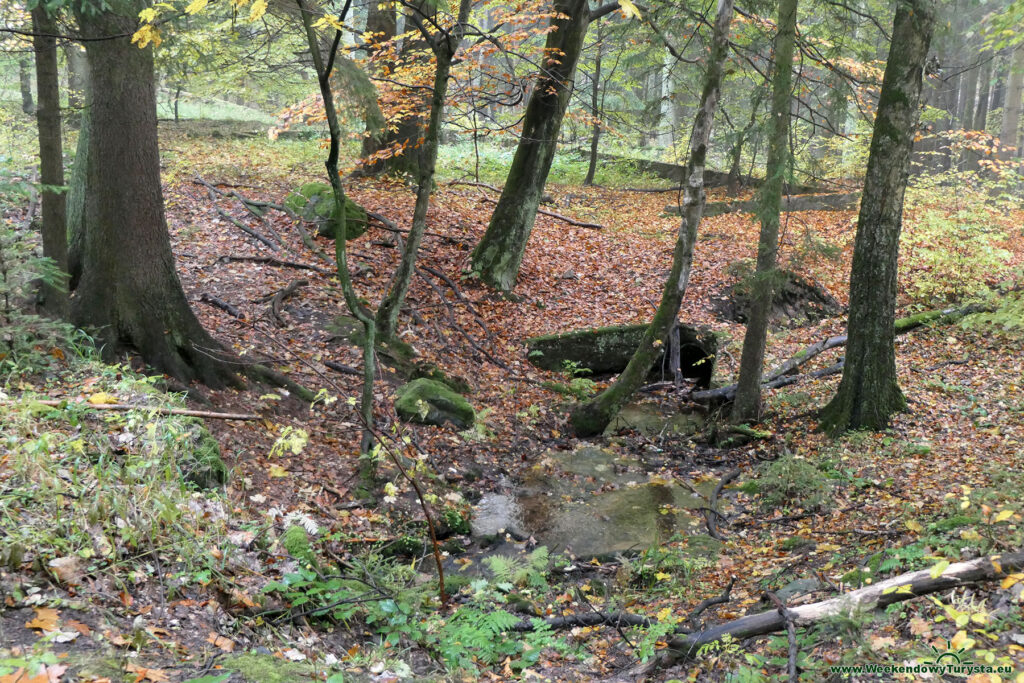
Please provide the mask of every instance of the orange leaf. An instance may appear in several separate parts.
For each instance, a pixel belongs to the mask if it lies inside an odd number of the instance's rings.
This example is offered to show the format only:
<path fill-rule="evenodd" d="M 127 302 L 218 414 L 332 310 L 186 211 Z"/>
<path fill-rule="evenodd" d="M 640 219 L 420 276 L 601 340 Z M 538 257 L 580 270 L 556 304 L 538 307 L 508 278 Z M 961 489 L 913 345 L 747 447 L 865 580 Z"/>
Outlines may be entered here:
<path fill-rule="evenodd" d="M 45 631 L 57 631 L 58 612 L 56 609 L 42 608 L 37 608 L 35 611 L 36 616 L 25 624 L 26 628 L 37 629 Z"/>
<path fill-rule="evenodd" d="M 140 683 L 146 679 L 152 683 L 161 683 L 169 681 L 168 675 L 163 670 L 143 667 L 137 665 L 133 663 L 128 663 L 126 667 L 127 672 L 136 674 L 135 683 Z"/>

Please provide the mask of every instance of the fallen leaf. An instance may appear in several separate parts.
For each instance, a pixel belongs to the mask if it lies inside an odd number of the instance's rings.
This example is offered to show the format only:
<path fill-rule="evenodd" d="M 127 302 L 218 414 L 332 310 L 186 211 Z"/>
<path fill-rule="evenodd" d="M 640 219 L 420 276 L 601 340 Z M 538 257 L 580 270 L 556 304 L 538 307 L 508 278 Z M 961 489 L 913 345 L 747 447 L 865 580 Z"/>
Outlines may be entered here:
<path fill-rule="evenodd" d="M 58 612 L 56 609 L 44 608 L 37 608 L 35 611 L 35 617 L 31 620 L 26 622 L 25 626 L 30 629 L 38 629 L 44 631 L 51 632 L 57 630 Z"/>
<path fill-rule="evenodd" d="M 225 652 L 232 652 L 235 647 L 235 642 L 227 637 L 218 634 L 212 631 L 207 638 L 207 642 L 208 642 Z"/>
<path fill-rule="evenodd" d="M 161 683 L 169 681 L 169 677 L 163 670 L 159 669 L 142 667 L 130 662 L 126 665 L 126 671 L 137 675 L 133 683 L 140 683 L 145 680 L 155 683 Z"/>
<path fill-rule="evenodd" d="M 106 392 L 98 392 L 91 395 L 88 400 L 89 403 L 94 405 L 115 404 L 118 402 L 117 398 Z"/>

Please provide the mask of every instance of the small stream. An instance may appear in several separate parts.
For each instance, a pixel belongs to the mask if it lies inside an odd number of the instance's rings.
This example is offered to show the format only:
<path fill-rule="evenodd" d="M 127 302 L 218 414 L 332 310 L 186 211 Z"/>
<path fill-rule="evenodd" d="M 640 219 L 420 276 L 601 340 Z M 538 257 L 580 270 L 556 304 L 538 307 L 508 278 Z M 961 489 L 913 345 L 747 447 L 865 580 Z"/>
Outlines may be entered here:
<path fill-rule="evenodd" d="M 601 448 L 584 447 L 572 452 L 549 452 L 516 484 L 509 486 L 507 491 L 484 494 L 475 508 L 472 523 L 473 536 L 480 538 L 494 537 L 506 533 L 519 540 L 531 538 L 554 553 L 567 552 L 579 558 L 601 557 L 623 552 L 640 551 L 669 540 L 675 533 L 690 536 L 692 546 L 706 547 L 717 543 L 707 537 L 703 515 L 694 509 L 705 506 L 715 482 L 709 481 L 694 487 L 700 496 L 684 483 L 648 472 L 632 457 L 625 457 Z"/>

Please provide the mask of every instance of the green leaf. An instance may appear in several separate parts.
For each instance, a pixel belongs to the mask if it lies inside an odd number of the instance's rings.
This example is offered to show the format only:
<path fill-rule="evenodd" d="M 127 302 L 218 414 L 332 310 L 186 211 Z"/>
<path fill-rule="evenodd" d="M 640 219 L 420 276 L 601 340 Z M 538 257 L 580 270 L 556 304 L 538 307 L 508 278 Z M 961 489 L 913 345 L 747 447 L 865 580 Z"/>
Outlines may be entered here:
<path fill-rule="evenodd" d="M 944 560 L 939 562 L 931 568 L 930 573 L 931 578 L 936 579 L 941 576 L 944 571 L 950 564 L 949 560 Z"/>

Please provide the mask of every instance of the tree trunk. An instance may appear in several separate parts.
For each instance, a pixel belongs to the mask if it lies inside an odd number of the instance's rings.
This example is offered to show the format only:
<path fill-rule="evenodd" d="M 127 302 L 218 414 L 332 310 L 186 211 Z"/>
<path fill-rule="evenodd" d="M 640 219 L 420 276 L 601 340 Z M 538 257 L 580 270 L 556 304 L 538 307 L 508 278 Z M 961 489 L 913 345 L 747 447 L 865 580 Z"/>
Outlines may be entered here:
<path fill-rule="evenodd" d="M 376 486 L 376 459 L 370 456 L 374 442 L 374 376 L 376 363 L 375 348 L 375 327 L 373 319 L 365 311 L 359 302 L 352 283 L 347 260 L 347 224 L 346 199 L 338 167 L 341 138 L 341 130 L 330 84 L 330 72 L 324 59 L 313 23 L 313 17 L 303 0 L 296 1 L 315 69 L 330 134 L 330 146 L 325 168 L 333 192 L 338 223 L 335 238 L 335 255 L 337 272 L 346 304 L 350 311 L 363 325 L 364 334 L 363 347 L 363 383 L 360 401 L 360 417 L 363 422 L 363 434 L 360 448 L 362 456 L 359 473 L 362 486 L 367 494 L 371 495 Z M 333 64 L 334 54 L 328 54 L 328 61 Z M 331 43 L 333 49 L 337 49 L 336 41 Z"/>
<path fill-rule="evenodd" d="M 1010 66 L 1005 95 L 1005 99 L 1000 136 L 1001 146 L 998 157 L 1003 160 L 1009 160 L 1019 155 L 1019 150 L 1014 150 L 1017 146 L 1017 140 L 1020 121 L 1022 93 L 1022 84 L 1024 84 L 1024 46 L 1018 46 L 1014 50 Z"/>
<path fill-rule="evenodd" d="M 615 382 L 591 400 L 578 405 L 572 412 L 570 421 L 577 436 L 589 436 L 601 433 L 629 398 L 643 383 L 657 357 L 661 354 L 663 342 L 675 324 L 688 283 L 698 228 L 705 200 L 703 180 L 708 143 L 719 96 L 728 49 L 728 34 L 733 12 L 733 0 L 719 0 L 712 41 L 699 106 L 691 134 L 689 171 L 684 192 L 683 215 L 673 255 L 673 264 L 656 312 L 629 364 Z"/>
<path fill-rule="evenodd" d="M 89 131 L 85 162 L 82 214 L 81 275 L 72 302 L 72 319 L 77 325 L 93 328 L 108 354 L 129 346 L 137 350 L 148 364 L 182 381 L 199 380 L 214 388 L 239 381 L 224 359 L 227 355 L 199 324 L 187 302 L 176 273 L 165 219 L 160 174 L 152 48 L 140 49 L 127 37 L 87 42 L 90 76 Z M 131 35 L 137 25 L 137 14 L 145 5 L 138 0 L 113 0 L 106 12 L 77 13 L 84 36 Z"/>
<path fill-rule="evenodd" d="M 86 234 L 85 221 L 85 201 L 87 194 L 86 175 L 89 144 L 91 136 L 91 119 L 89 115 L 91 99 L 88 80 L 82 90 L 83 108 L 78 112 L 79 130 L 77 147 L 71 166 L 69 188 L 66 197 L 67 258 L 69 278 L 68 290 L 73 292 L 77 287 L 82 274 L 82 261 Z"/>
<path fill-rule="evenodd" d="M 737 392 L 731 415 L 733 422 L 739 423 L 758 419 L 761 408 L 761 382 L 769 317 L 772 301 L 778 251 L 780 214 L 783 185 L 790 164 L 789 137 L 792 84 L 792 67 L 796 28 L 797 0 L 782 0 L 779 4 L 772 89 L 771 131 L 766 169 L 766 179 L 761 191 L 760 212 L 761 225 L 754 285 L 754 292 L 742 350 Z"/>
<path fill-rule="evenodd" d="M 43 5 L 39 4 L 31 10 L 36 70 L 38 105 L 36 112 L 39 139 L 40 181 L 44 187 L 41 193 L 41 206 L 43 254 L 54 261 L 61 271 L 67 272 L 67 242 L 65 220 L 65 197 L 63 192 L 50 189 L 64 185 L 58 61 L 55 40 L 52 36 L 58 32 L 54 21 Z M 68 304 L 66 283 L 60 282 L 43 289 L 43 305 L 52 315 L 66 317 Z"/>
<path fill-rule="evenodd" d="M 820 418 L 821 428 L 833 434 L 860 428 L 881 429 L 887 426 L 891 415 L 905 408 L 906 402 L 897 380 L 894 343 L 894 328 L 899 240 L 902 224 L 903 202 L 917 120 L 923 70 L 935 21 L 935 0 L 910 0 L 897 6 L 891 42 L 872 138 L 855 242 L 851 278 L 847 350 L 843 375 L 837 394 L 822 411 Z"/>
<path fill-rule="evenodd" d="M 472 254 L 472 268 L 484 282 L 499 290 L 510 291 L 514 286 L 534 223 L 541 195 L 555 154 L 561 123 L 568 104 L 575 70 L 589 23 L 589 9 L 587 0 L 555 0 L 554 11 L 560 14 L 553 21 L 554 30 L 547 35 L 543 71 L 530 97 L 525 114 L 522 134 L 500 198 L 484 235 Z"/>
<path fill-rule="evenodd" d="M 35 111 L 33 96 L 31 85 L 32 79 L 30 63 L 28 57 L 23 57 L 18 60 L 21 103 L 21 108 L 24 114 L 32 115 Z"/>
<path fill-rule="evenodd" d="M 962 129 L 967 130 L 973 130 L 975 105 L 976 100 L 980 66 L 976 66 L 961 75 L 962 95 L 958 107 L 958 118 Z M 966 52 L 970 53 L 970 49 Z"/>
<path fill-rule="evenodd" d="M 974 129 L 983 131 L 987 129 L 987 124 L 993 67 L 995 57 L 993 56 L 983 64 L 979 78 L 978 91 L 978 102 L 974 113 L 973 126 Z"/>
<path fill-rule="evenodd" d="M 69 125 L 77 128 L 80 124 L 83 108 L 85 105 L 85 92 L 88 75 L 88 65 L 85 52 L 80 44 L 68 42 L 64 47 L 64 51 L 67 62 L 68 80 L 68 111 L 65 118 Z"/>
<path fill-rule="evenodd" d="M 599 29 L 595 45 L 596 52 L 592 80 L 591 105 L 591 114 L 593 118 L 590 146 L 590 155 L 587 173 L 583 184 L 587 186 L 593 185 L 597 167 L 599 143 L 601 131 L 600 89 L 602 46 L 602 36 Z"/>
<path fill-rule="evenodd" d="M 428 110 L 430 100 L 418 89 L 404 95 L 411 100 L 411 104 L 404 106 L 408 111 L 390 128 L 365 138 L 363 142 L 363 159 L 381 150 L 394 149 L 396 154 L 363 165 L 362 172 L 370 175 L 385 174 L 406 175 L 412 178 L 419 178 L 420 141 L 422 137 L 425 114 Z M 367 30 L 377 35 L 379 43 L 395 38 L 397 27 L 397 17 L 393 5 L 383 2 L 381 6 L 372 7 L 367 18 Z M 415 38 L 406 38 L 401 49 L 401 61 L 412 63 L 429 58 L 429 47 L 418 34 Z M 436 4 L 420 0 L 406 5 L 405 31 L 415 31 L 410 16 L 429 17 L 436 13 Z M 380 66 L 389 73 L 395 65 L 388 59 Z"/>
<path fill-rule="evenodd" d="M 727 183 L 727 196 L 735 196 L 740 191 L 742 176 L 742 151 L 745 143 L 751 132 L 757 126 L 757 116 L 761 107 L 764 92 L 764 88 L 757 88 L 750 101 L 751 111 L 747 125 L 741 130 L 737 132 L 737 137 L 729 155 L 731 159 Z"/>
<path fill-rule="evenodd" d="M 422 146 L 417 150 L 419 158 L 417 162 L 418 176 L 417 194 L 412 223 L 401 260 L 391 279 L 388 292 L 380 304 L 376 316 L 376 323 L 379 339 L 384 342 L 390 341 L 396 333 L 399 313 L 411 283 L 420 244 L 426 228 L 427 215 L 433 184 L 445 101 L 453 58 L 461 43 L 469 13 L 471 0 L 461 0 L 457 22 L 447 35 L 438 35 L 433 40 L 437 41 L 435 46 L 436 64 L 428 124 Z"/>

